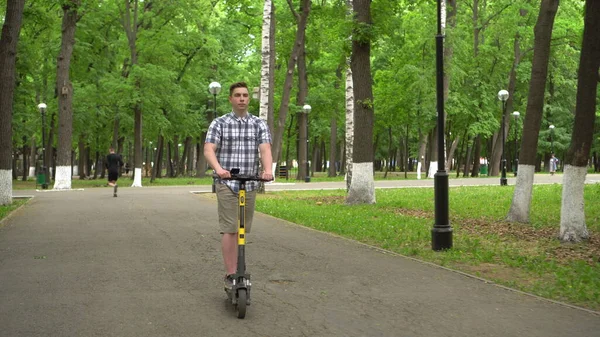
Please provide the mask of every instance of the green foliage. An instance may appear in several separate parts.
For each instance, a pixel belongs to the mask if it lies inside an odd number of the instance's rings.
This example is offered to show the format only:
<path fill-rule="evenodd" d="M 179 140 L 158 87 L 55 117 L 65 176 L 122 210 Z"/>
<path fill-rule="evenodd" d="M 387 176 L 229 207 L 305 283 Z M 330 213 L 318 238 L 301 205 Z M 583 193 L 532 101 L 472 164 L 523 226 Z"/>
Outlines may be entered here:
<path fill-rule="evenodd" d="M 111 141 L 115 119 L 119 118 L 119 134 L 129 143 L 133 136 L 133 107 L 140 102 L 143 110 L 143 138 L 199 136 L 207 125 L 208 82 L 219 81 L 224 89 L 217 97 L 218 114 L 228 113 L 227 86 L 235 81 L 246 80 L 252 88 L 260 82 L 263 1 L 254 0 L 155 2 L 148 9 L 141 3 L 136 44 L 138 64 L 131 68 L 130 49 L 121 18 L 125 10 L 122 1 L 90 1 L 81 4 L 70 76 L 74 87 L 74 140 L 83 135 L 90 149 L 105 149 Z M 391 143 L 397 147 L 407 134 L 411 156 L 415 157 L 419 142 L 419 133 L 428 134 L 436 125 L 435 38 L 437 27 L 436 5 L 429 1 L 378 0 L 371 4 L 372 24 L 358 23 L 349 14 L 346 1 L 312 1 L 305 41 L 309 91 L 306 102 L 313 107 L 309 123 L 312 144 L 328 143 L 331 118 L 337 118 L 338 143 L 344 136 L 346 59 L 350 56 L 351 39 L 371 42 L 374 101 L 367 105 L 375 111 L 375 135 L 386 135 L 392 129 Z M 450 80 L 446 105 L 448 142 L 465 133 L 470 138 L 479 135 L 488 140 L 500 127 L 500 108 L 496 93 L 507 85 L 508 74 L 514 62 L 514 40 L 519 38 L 521 50 L 517 72 L 516 90 L 512 92 L 513 108 L 521 112 L 524 122 L 531 71 L 533 28 L 537 18 L 539 2 L 492 1 L 479 3 L 478 16 L 474 21 L 472 4 L 458 3 L 455 18 L 447 23 L 444 42 L 447 55 L 444 72 Z M 48 123 L 57 110 L 55 91 L 56 59 L 60 46 L 60 29 L 63 12 L 58 2 L 43 0 L 26 5 L 17 58 L 18 77 L 14 105 L 14 145 L 19 146 L 41 138 L 41 122 L 37 104 L 42 101 L 48 105 Z M 560 158 L 570 143 L 582 29 L 582 1 L 561 2 L 554 27 L 544 121 L 539 141 L 538 154 L 547 154 L 550 148 L 547 124 L 555 124 L 554 147 Z M 295 38 L 297 22 L 286 0 L 275 0 L 276 36 L 275 107 L 280 104 L 285 71 Z M 387 141 L 379 140 L 378 156 L 388 156 Z M 298 89 L 294 83 L 289 116 L 294 113 L 294 98 Z M 297 13 L 300 1 L 294 0 L 290 2 Z M 473 40 L 476 30 L 479 34 L 477 49 Z M 293 152 L 297 140 L 292 136 L 290 143 Z M 257 110 L 257 101 L 250 106 Z"/>

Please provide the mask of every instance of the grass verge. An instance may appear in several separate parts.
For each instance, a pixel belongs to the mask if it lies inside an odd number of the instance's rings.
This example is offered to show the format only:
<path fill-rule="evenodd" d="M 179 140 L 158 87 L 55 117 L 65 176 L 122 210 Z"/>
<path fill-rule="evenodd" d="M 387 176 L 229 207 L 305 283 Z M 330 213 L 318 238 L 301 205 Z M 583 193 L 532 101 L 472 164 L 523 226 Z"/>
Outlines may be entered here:
<path fill-rule="evenodd" d="M 507 286 L 548 298 L 600 311 L 600 203 L 600 184 L 585 186 L 585 203 L 586 221 L 592 238 L 586 243 L 562 245 L 556 239 L 560 225 L 561 185 L 535 185 L 529 224 L 508 223 L 503 220 L 510 207 L 514 187 L 501 188 L 492 186 L 450 188 L 449 196 L 451 223 L 454 230 L 454 248 L 445 252 L 432 252 L 431 247 L 431 231 L 434 221 L 434 189 L 384 189 L 376 191 L 377 204 L 371 205 L 346 206 L 344 202 L 346 191 L 294 191 L 269 193 L 257 199 L 257 210 L 267 214 L 309 227 L 343 236 L 409 256 L 428 261 L 485 278 Z"/>
<path fill-rule="evenodd" d="M 8 205 L 0 205 L 0 222 L 10 214 L 10 213 L 18 208 L 24 204 L 28 202 L 29 199 L 13 198 L 13 200 L 12 204 Z M 2 224 L 0 223 L 0 227 L 2 227 Z"/>

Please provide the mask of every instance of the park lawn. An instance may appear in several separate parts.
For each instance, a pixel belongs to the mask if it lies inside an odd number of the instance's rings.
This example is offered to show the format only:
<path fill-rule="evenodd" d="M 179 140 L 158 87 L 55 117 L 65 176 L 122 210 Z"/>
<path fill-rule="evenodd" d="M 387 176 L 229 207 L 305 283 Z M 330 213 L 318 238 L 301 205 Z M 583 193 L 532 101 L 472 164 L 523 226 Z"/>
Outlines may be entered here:
<path fill-rule="evenodd" d="M 431 248 L 431 230 L 434 223 L 434 190 L 429 188 L 381 189 L 376 190 L 376 205 L 345 206 L 345 191 L 301 191 L 271 192 L 257 199 L 257 210 L 264 213 L 315 229 L 336 234 L 378 247 L 481 277 L 514 288 L 548 298 L 600 311 L 600 203 L 600 184 L 585 186 L 585 201 L 586 221 L 591 238 L 587 243 L 561 245 L 556 238 L 560 225 L 560 209 L 562 185 L 534 185 L 530 224 L 507 223 L 503 219 L 509 210 L 514 187 L 502 187 L 490 186 L 449 188 L 450 221 L 454 231 L 454 248 L 444 252 L 434 252 Z"/>
<path fill-rule="evenodd" d="M 2 220 L 8 216 L 9 214 L 23 205 L 28 202 L 29 198 L 13 198 L 13 200 L 12 204 L 8 205 L 0 205 L 0 227 L 2 227 Z"/>

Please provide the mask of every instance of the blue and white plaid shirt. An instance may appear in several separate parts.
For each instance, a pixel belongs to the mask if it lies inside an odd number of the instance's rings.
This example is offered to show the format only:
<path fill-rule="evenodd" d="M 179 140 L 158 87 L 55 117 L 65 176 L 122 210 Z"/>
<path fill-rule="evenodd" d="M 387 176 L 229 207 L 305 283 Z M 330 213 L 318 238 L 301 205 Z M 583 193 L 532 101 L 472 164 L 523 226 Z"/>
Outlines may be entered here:
<path fill-rule="evenodd" d="M 233 168 L 239 168 L 242 175 L 258 175 L 259 163 L 259 144 L 271 143 L 271 136 L 268 127 L 264 121 L 260 118 L 247 113 L 245 117 L 241 118 L 231 112 L 213 120 L 208 129 L 205 142 L 217 145 L 216 157 L 222 168 L 229 171 Z M 229 186 L 236 194 L 239 190 L 239 182 L 235 181 L 225 181 L 219 180 L 219 183 L 223 183 Z M 246 190 L 251 191 L 257 188 L 258 182 L 246 182 Z"/>

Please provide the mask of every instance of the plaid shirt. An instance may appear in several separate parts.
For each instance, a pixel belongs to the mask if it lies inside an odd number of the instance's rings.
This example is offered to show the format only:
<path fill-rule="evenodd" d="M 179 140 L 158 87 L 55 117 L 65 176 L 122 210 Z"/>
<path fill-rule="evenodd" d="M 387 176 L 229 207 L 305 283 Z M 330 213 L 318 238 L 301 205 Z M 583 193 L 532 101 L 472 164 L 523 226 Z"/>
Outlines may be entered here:
<path fill-rule="evenodd" d="M 248 113 L 245 117 L 241 118 L 230 112 L 230 113 L 217 118 L 213 120 L 208 129 L 205 142 L 217 145 L 216 156 L 219 163 L 224 170 L 230 170 L 233 168 L 240 168 L 240 174 L 247 175 L 258 175 L 259 161 L 259 156 L 258 145 L 266 143 L 271 143 L 271 136 L 268 128 L 265 122 L 261 119 Z M 229 186 L 236 194 L 239 190 L 239 182 L 235 181 L 225 181 L 219 180 L 219 183 L 223 183 Z M 246 190 L 251 191 L 257 188 L 258 183 L 251 181 L 246 183 Z"/>

